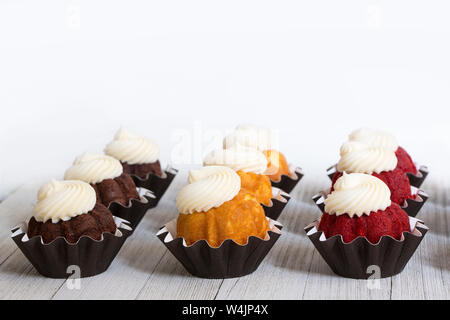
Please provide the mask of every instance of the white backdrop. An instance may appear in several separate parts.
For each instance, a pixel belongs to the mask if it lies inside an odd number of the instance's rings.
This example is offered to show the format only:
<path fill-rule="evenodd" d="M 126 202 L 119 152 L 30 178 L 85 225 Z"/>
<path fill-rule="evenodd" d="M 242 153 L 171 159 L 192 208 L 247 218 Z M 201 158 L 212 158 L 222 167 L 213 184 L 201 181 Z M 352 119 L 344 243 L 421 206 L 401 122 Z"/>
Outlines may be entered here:
<path fill-rule="evenodd" d="M 77 155 L 85 151 L 101 151 L 121 124 L 152 138 L 160 144 L 163 162 L 180 162 L 173 147 L 189 141 L 192 154 L 175 166 L 184 167 L 200 162 L 202 153 L 212 146 L 211 134 L 218 130 L 223 133 L 241 122 L 263 124 L 279 130 L 282 150 L 292 162 L 302 165 L 307 175 L 323 174 L 326 167 L 337 160 L 339 147 L 351 130 L 361 126 L 371 126 L 390 130 L 417 161 L 428 164 L 435 176 L 448 175 L 447 166 L 450 159 L 449 109 L 450 105 L 450 3 L 446 1 L 383 1 L 379 0 L 329 1 L 233 1 L 152 1 L 0 0 L 0 199 L 24 182 L 40 179 L 59 178 Z"/>

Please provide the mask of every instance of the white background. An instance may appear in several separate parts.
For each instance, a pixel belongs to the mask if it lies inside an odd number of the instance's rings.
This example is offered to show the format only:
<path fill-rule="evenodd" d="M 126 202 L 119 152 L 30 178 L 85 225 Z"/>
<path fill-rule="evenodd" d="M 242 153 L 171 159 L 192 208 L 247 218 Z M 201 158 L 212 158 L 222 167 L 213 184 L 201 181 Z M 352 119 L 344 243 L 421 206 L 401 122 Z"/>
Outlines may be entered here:
<path fill-rule="evenodd" d="M 263 124 L 278 130 L 281 138 L 281 149 L 292 163 L 300 164 L 308 175 L 323 175 L 326 168 L 337 160 L 339 147 L 350 131 L 361 126 L 389 129 L 417 162 L 428 164 L 434 176 L 450 176 L 446 169 L 450 158 L 450 92 L 450 1 L 384 1 L 378 0 L 332 1 L 243 1 L 150 1 L 0 0 L 0 200 L 24 182 L 61 176 L 76 156 L 85 151 L 100 152 L 121 124 L 152 138 L 160 144 L 164 164 L 171 161 L 180 167 L 199 162 L 202 154 L 216 142 L 210 135 L 215 132 L 224 133 L 241 122 Z M 189 153 L 181 163 L 176 150 L 184 142 Z"/>

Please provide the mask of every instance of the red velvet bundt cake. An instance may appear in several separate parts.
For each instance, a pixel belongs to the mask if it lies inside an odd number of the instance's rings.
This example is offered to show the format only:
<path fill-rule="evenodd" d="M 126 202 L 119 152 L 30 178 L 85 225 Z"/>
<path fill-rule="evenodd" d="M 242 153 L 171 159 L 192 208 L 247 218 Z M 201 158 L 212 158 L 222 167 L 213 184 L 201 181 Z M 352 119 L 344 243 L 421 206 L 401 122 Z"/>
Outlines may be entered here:
<path fill-rule="evenodd" d="M 91 184 L 96 192 L 98 201 L 107 207 L 113 202 L 117 202 L 124 206 L 128 206 L 131 199 L 139 199 L 139 195 L 137 191 L 136 186 L 132 178 L 128 175 L 123 173 L 123 167 L 119 161 L 111 157 L 103 155 L 98 155 L 84 154 L 75 160 L 73 166 L 66 171 L 65 176 L 65 180 L 80 180 Z"/>
<path fill-rule="evenodd" d="M 362 173 L 371 174 L 379 178 L 385 182 L 391 191 L 391 200 L 397 204 L 402 205 L 406 199 L 415 197 L 411 194 L 411 188 L 409 180 L 407 176 L 401 169 L 397 168 L 397 157 L 392 149 L 379 147 L 372 147 L 360 142 L 351 141 L 343 144 L 340 151 L 341 156 L 337 166 L 337 171 L 332 182 L 332 186 L 339 177 L 342 176 L 342 172 L 351 173 Z"/>
<path fill-rule="evenodd" d="M 360 129 L 356 130 L 349 135 L 349 141 L 354 141 L 366 144 L 372 147 L 378 147 L 392 149 L 395 153 L 398 161 L 396 167 L 405 173 L 417 174 L 417 169 L 409 154 L 401 147 L 398 144 L 396 138 L 389 133 L 377 130 L 365 128 Z"/>
<path fill-rule="evenodd" d="M 159 148 L 152 140 L 135 135 L 122 127 L 115 136 L 113 141 L 108 144 L 105 149 L 105 153 L 121 162 L 123 166 L 124 173 L 131 175 L 134 175 L 144 180 L 149 174 L 154 174 L 158 176 L 162 176 L 162 172 L 160 163 L 158 159 L 159 155 Z"/>
<path fill-rule="evenodd" d="M 381 180 L 373 176 L 359 173 L 345 174 L 337 180 L 334 186 L 334 191 L 325 199 L 325 209 L 319 225 L 318 230 L 324 232 L 326 238 L 337 235 L 341 235 L 345 243 L 351 242 L 356 238 L 360 236 L 365 237 L 373 244 L 377 243 L 382 236 L 390 236 L 400 241 L 403 232 L 410 231 L 409 217 L 398 205 L 390 200 L 390 191 L 386 184 Z"/>
<path fill-rule="evenodd" d="M 61 237 L 65 238 L 68 243 L 75 243 L 83 236 L 88 236 L 95 240 L 101 240 L 103 233 L 115 233 L 116 227 L 112 214 L 104 205 L 96 202 L 96 195 L 94 190 L 89 184 L 79 181 L 53 181 L 40 188 L 38 195 L 38 202 L 34 209 L 34 215 L 30 220 L 28 226 L 27 234 L 30 239 L 36 236 L 41 236 L 45 244 L 52 242 L 56 238 Z"/>
<path fill-rule="evenodd" d="M 401 170 L 405 173 L 408 173 L 417 174 L 417 168 L 409 154 L 403 148 L 399 146 L 396 151 L 395 153 L 398 161 L 397 168 Z"/>

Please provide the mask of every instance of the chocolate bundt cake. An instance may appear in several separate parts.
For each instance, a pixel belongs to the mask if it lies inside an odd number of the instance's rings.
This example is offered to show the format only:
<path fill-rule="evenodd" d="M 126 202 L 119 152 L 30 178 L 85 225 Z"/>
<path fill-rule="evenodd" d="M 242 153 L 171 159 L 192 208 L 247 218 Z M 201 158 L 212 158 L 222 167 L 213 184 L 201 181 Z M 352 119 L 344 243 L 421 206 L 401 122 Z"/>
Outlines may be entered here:
<path fill-rule="evenodd" d="M 40 189 L 38 195 L 38 202 L 34 209 L 34 216 L 29 220 L 27 234 L 30 239 L 36 236 L 41 236 L 45 244 L 49 243 L 59 237 L 64 237 L 68 243 L 75 243 L 83 236 L 88 236 L 96 240 L 101 240 L 103 233 L 115 233 L 116 227 L 112 214 L 103 204 L 97 203 L 94 189 L 87 183 L 80 181 L 51 181 Z"/>
<path fill-rule="evenodd" d="M 43 222 L 39 222 L 33 217 L 30 219 L 27 233 L 29 238 L 36 236 L 42 236 L 44 243 L 49 243 L 58 237 L 63 237 L 70 243 L 76 243 L 81 236 L 88 236 L 95 240 L 100 240 L 103 233 L 110 233 L 114 234 L 116 230 L 116 226 L 112 214 L 105 206 L 98 202 L 90 212 L 78 216 L 67 221 L 60 220 L 58 223 L 52 223 L 50 219 L 44 223 Z"/>
<path fill-rule="evenodd" d="M 141 164 L 132 164 L 124 163 L 122 162 L 124 173 L 131 175 L 134 175 L 142 179 L 145 179 L 149 174 L 153 174 L 158 176 L 162 176 L 162 171 L 161 166 L 159 160 L 153 163 Z"/>
<path fill-rule="evenodd" d="M 99 183 L 95 184 L 91 184 L 96 192 L 97 197 L 97 201 L 100 202 L 106 206 L 113 202 L 117 202 L 124 206 L 128 206 L 130 199 L 139 199 L 139 195 L 137 191 L 136 186 L 133 180 L 128 174 L 123 174 L 117 178 L 111 179 L 106 179 Z"/>
<path fill-rule="evenodd" d="M 159 153 L 159 149 L 155 142 L 147 138 L 138 136 L 123 128 L 121 128 L 115 136 L 113 141 L 108 144 L 104 150 L 106 154 L 120 161 L 123 166 L 124 173 L 131 175 L 134 175 L 144 180 L 149 174 L 154 174 L 158 176 L 162 176 L 162 172 L 160 162 L 158 161 Z"/>
<path fill-rule="evenodd" d="M 107 207 L 114 201 L 124 206 L 128 206 L 131 199 L 138 199 L 140 198 L 133 180 L 129 175 L 123 172 L 123 167 L 119 161 L 111 157 L 104 155 L 98 155 L 84 154 L 75 160 L 72 167 L 65 172 L 65 180 L 80 180 L 89 183 L 94 189 L 97 195 L 97 200 Z"/>

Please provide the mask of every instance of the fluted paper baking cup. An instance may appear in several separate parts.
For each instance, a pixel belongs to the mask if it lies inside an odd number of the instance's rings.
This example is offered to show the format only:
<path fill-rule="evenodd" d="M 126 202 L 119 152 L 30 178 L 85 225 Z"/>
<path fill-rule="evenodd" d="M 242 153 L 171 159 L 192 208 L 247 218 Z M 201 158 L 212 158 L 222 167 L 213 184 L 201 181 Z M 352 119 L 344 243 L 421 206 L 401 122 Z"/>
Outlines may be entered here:
<path fill-rule="evenodd" d="M 416 164 L 417 170 L 417 174 L 407 173 L 407 176 L 409 180 L 411 186 L 418 188 L 421 186 L 427 176 L 429 172 L 428 168 L 425 166 Z M 335 173 L 337 172 L 336 165 L 333 165 L 327 169 L 327 174 L 331 181 L 333 178 Z"/>
<path fill-rule="evenodd" d="M 113 215 L 118 217 L 129 222 L 133 233 L 149 209 L 156 207 L 157 203 L 157 200 L 155 196 L 152 192 L 143 188 L 137 188 L 138 192 L 140 196 L 140 199 L 131 199 L 127 206 L 123 206 L 123 205 L 117 202 L 112 202 L 108 205 L 108 209 L 110 210 Z"/>
<path fill-rule="evenodd" d="M 273 220 L 277 220 L 281 214 L 283 210 L 288 203 L 291 198 L 286 192 L 277 188 L 273 187 L 272 190 L 273 196 L 271 199 L 271 204 L 268 206 L 262 205 L 263 208 L 266 216 L 271 219 Z"/>
<path fill-rule="evenodd" d="M 417 174 L 407 173 L 411 186 L 413 186 L 417 188 L 420 188 L 425 179 L 428 175 L 429 171 L 427 166 L 421 165 L 417 165 L 416 163 L 417 170 Z"/>
<path fill-rule="evenodd" d="M 130 175 L 133 179 L 137 187 L 145 188 L 153 192 L 156 198 L 156 206 L 167 190 L 179 171 L 169 166 L 165 171 L 164 169 L 162 176 L 160 176 L 153 174 L 149 174 L 143 179 L 138 176 L 134 175 Z"/>
<path fill-rule="evenodd" d="M 126 239 L 131 234 L 131 230 L 126 221 L 117 217 L 113 217 L 117 228 L 115 234 L 109 233 L 103 233 L 101 240 L 95 240 L 87 236 L 83 236 L 74 244 L 68 243 L 64 237 L 58 237 L 50 243 L 44 244 L 41 236 L 32 237 L 30 240 L 27 235 L 28 225 L 27 221 L 21 224 L 21 225 L 12 229 L 12 238 L 19 248 L 34 267 L 41 275 L 51 278 L 67 278 L 75 272 L 74 276 L 78 276 L 82 278 L 94 276 L 102 273 L 106 271 L 118 253 Z"/>
<path fill-rule="evenodd" d="M 282 175 L 279 181 L 271 181 L 272 186 L 280 189 L 289 194 L 293 190 L 303 177 L 304 173 L 300 167 L 297 167 L 292 170 L 290 175 Z"/>
<path fill-rule="evenodd" d="M 220 279 L 241 277 L 253 273 L 259 266 L 280 236 L 282 225 L 272 219 L 268 219 L 270 225 L 270 229 L 267 233 L 265 239 L 250 236 L 246 245 L 240 245 L 230 239 L 224 241 L 220 247 L 216 248 L 211 247 L 206 240 L 201 240 L 188 247 L 183 238 L 177 238 L 177 218 L 167 224 L 156 234 L 160 240 L 185 268 L 189 273 L 196 277 L 212 279 Z"/>
<path fill-rule="evenodd" d="M 411 187 L 411 192 L 415 197 L 411 199 L 407 199 L 404 204 L 400 206 L 410 217 L 415 217 L 419 212 L 429 197 L 423 190 L 418 189 L 414 187 Z M 326 198 L 330 191 L 330 188 L 317 194 L 312 197 L 314 202 L 323 213 L 326 206 L 324 202 Z"/>
<path fill-rule="evenodd" d="M 333 271 L 338 275 L 349 278 L 361 279 L 386 278 L 400 273 L 406 265 L 429 229 L 420 220 L 410 217 L 411 232 L 403 232 L 401 240 L 397 240 L 389 236 L 382 236 L 377 244 L 372 244 L 364 237 L 359 237 L 348 243 L 344 243 L 341 235 L 334 236 L 327 239 L 323 233 L 317 229 L 319 225 L 319 220 L 309 225 L 305 229 L 307 235 L 323 258 Z"/>

